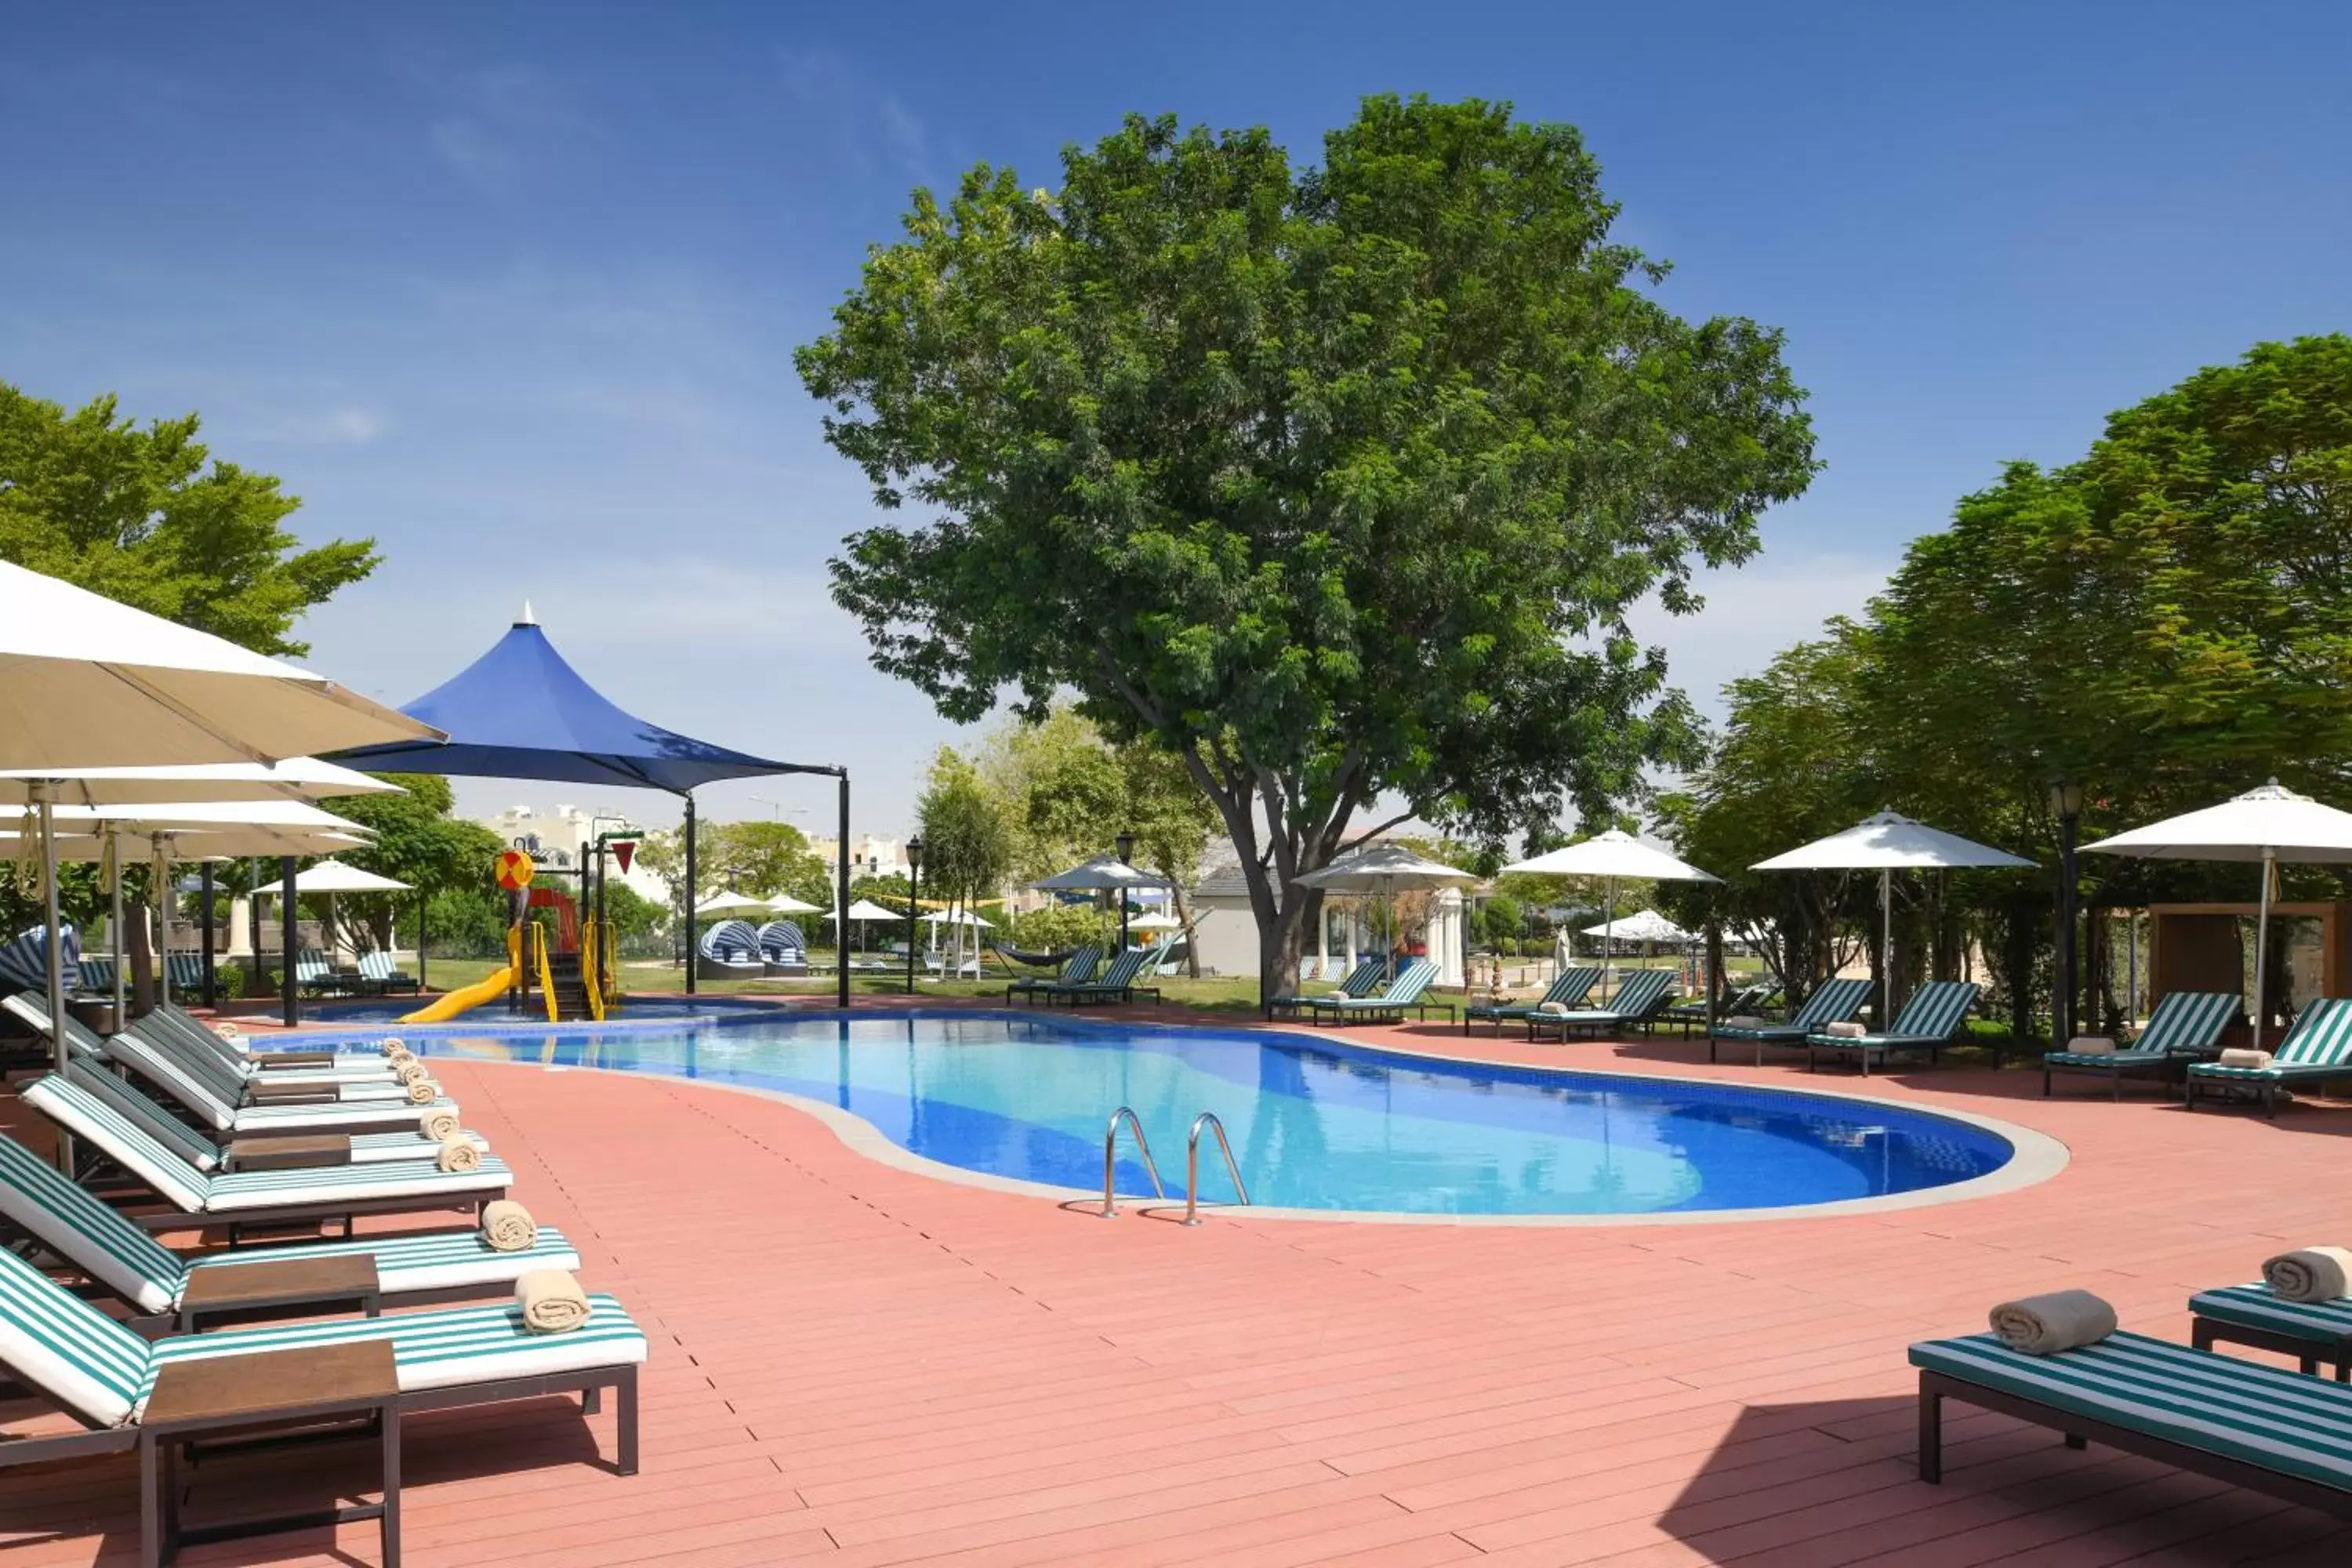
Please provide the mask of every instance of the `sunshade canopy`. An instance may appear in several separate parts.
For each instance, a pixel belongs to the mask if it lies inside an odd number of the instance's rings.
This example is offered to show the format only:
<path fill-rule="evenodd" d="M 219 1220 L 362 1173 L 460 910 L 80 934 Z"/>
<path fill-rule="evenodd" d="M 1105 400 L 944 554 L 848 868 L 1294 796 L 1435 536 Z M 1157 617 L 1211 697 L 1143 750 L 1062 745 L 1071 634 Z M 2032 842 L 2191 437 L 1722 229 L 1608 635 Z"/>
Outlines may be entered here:
<path fill-rule="evenodd" d="M 14 770 L 275 760 L 362 745 L 398 742 L 427 752 L 440 736 L 430 725 L 393 711 L 319 676 L 14 564 L 0 562 L 0 768 Z"/>
<path fill-rule="evenodd" d="M 767 900 L 732 891 L 723 891 L 707 898 L 696 906 L 694 912 L 698 918 L 769 913 L 771 909 Z"/>
<path fill-rule="evenodd" d="M 294 879 L 294 890 L 298 894 L 360 893 L 407 890 L 411 885 L 331 858 L 299 869 Z M 257 889 L 261 897 L 276 897 L 283 893 L 285 884 L 281 881 Z"/>
<path fill-rule="evenodd" d="M 1474 883 L 1479 880 L 1475 874 L 1427 858 L 1400 846 L 1387 845 L 1367 849 L 1296 879 L 1299 884 L 1340 892 L 1385 892 L 1399 888 Z"/>
<path fill-rule="evenodd" d="M 1934 868 L 2030 868 L 2033 862 L 1927 826 L 1891 811 L 1882 811 L 1851 828 L 1754 864 L 1755 870 Z"/>
<path fill-rule="evenodd" d="M 768 911 L 781 915 L 817 912 L 819 907 L 789 895 L 781 893 L 764 900 L 764 907 Z"/>
<path fill-rule="evenodd" d="M 851 921 L 902 921 L 906 918 L 903 911 L 892 910 L 866 899 L 854 901 L 847 912 Z M 824 917 L 827 921 L 839 920 L 838 910 L 825 911 Z"/>
<path fill-rule="evenodd" d="M 0 805 L 26 801 L 28 784 L 37 779 L 56 779 L 59 785 L 55 796 L 60 805 L 116 806 L 173 802 L 283 799 L 309 801 L 330 797 L 401 792 L 401 786 L 316 757 L 296 757 L 274 763 L 223 763 L 175 766 L 77 769 L 61 773 L 37 769 L 0 772 Z"/>
<path fill-rule="evenodd" d="M 93 831 L 95 824 L 103 823 L 132 832 L 165 832 L 180 829 L 202 830 L 235 827 L 285 828 L 365 836 L 369 831 L 362 825 L 306 802 L 283 799 L 214 801 L 181 800 L 111 807 L 56 807 L 55 817 L 61 832 Z"/>
<path fill-rule="evenodd" d="M 526 609 L 525 616 L 474 664 L 404 708 L 404 712 L 449 734 L 447 746 L 404 743 L 343 753 L 341 760 L 366 769 L 651 787 L 680 794 L 712 781 L 791 773 L 834 773 L 835 769 L 772 762 L 682 735 L 622 710 L 593 689 L 555 650 Z"/>
<path fill-rule="evenodd" d="M 1625 879 L 1717 881 L 1716 877 L 1618 829 L 1610 829 L 1585 840 L 1506 866 L 1506 872 L 1595 877 Z"/>
<path fill-rule="evenodd" d="M 1165 886 L 1164 878 L 1121 861 L 1116 855 L 1108 853 L 1094 858 L 1070 868 L 1031 884 L 1033 888 L 1045 890 L 1076 891 L 1102 890 Z"/>
<path fill-rule="evenodd" d="M 2267 858 L 2305 863 L 2352 863 L 2352 815 L 2283 787 L 2274 780 L 2217 805 L 2192 811 L 2082 847 L 2086 851 L 2135 857 L 2252 862 Z"/>
<path fill-rule="evenodd" d="M 992 930 L 992 923 L 970 910 L 952 911 L 936 911 L 924 914 L 921 918 L 925 922 L 934 925 L 950 924 Z"/>
<path fill-rule="evenodd" d="M 1654 910 L 1643 910 L 1614 921 L 1585 928 L 1580 934 L 1592 937 L 1609 937 L 1614 940 L 1650 942 L 1672 942 L 1691 941 L 1693 936 Z"/>
<path fill-rule="evenodd" d="M 368 841 L 345 834 L 309 828 L 229 826 L 209 830 L 164 830 L 171 858 L 177 862 L 331 855 L 369 847 Z M 102 859 L 107 838 L 93 833 L 78 832 L 56 837 L 57 857 L 61 861 L 91 862 Z M 119 827 L 114 836 L 125 863 L 141 860 L 152 844 L 151 833 Z M 15 832 L 0 833 L 0 858 L 13 859 L 26 852 L 26 841 Z M 38 853 L 37 834 L 30 852 Z"/>

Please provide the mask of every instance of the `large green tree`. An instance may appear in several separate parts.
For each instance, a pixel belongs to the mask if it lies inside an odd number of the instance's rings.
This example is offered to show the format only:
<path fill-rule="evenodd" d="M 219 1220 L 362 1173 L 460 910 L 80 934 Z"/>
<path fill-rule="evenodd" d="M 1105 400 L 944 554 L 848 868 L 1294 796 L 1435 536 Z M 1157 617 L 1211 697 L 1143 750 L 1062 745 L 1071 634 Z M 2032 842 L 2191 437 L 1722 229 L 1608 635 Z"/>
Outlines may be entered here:
<path fill-rule="evenodd" d="M 485 825 L 454 816 L 454 794 L 447 777 L 430 774 L 376 774 L 399 787 L 402 793 L 341 797 L 331 803 L 332 810 L 373 830 L 372 843 L 337 857 L 348 863 L 411 884 L 407 894 L 351 896 L 335 900 L 338 917 L 355 936 L 363 930 L 376 947 L 392 946 L 394 920 L 409 921 L 417 904 L 445 894 L 496 910 L 502 900 L 494 889 L 495 861 L 504 847 L 496 832 Z"/>
<path fill-rule="evenodd" d="M 0 557 L 267 654 L 299 656 L 308 649 L 291 632 L 300 615 L 370 573 L 379 562 L 372 541 L 336 541 L 307 549 L 283 524 L 300 504 L 275 478 L 214 458 L 199 440 L 196 415 L 139 425 L 120 414 L 111 395 L 71 411 L 0 383 Z"/>
<path fill-rule="evenodd" d="M 950 915 L 968 910 L 978 900 L 996 898 L 1011 868 L 1011 842 L 1001 801 L 982 782 L 974 765 L 950 748 L 940 749 L 916 810 L 924 847 L 919 873 L 922 890 L 947 901 Z M 950 972 L 960 970 L 969 928 L 960 923 L 951 928 L 949 939 L 956 957 Z"/>
<path fill-rule="evenodd" d="M 1058 191 L 1027 190 L 1011 169 L 975 166 L 946 205 L 918 191 L 902 242 L 876 249 L 830 333 L 798 354 L 833 445 L 864 468 L 882 506 L 927 515 L 852 535 L 834 567 L 836 599 L 864 621 L 877 667 L 919 685 L 951 719 L 974 720 L 1007 692 L 1034 719 L 1065 693 L 1117 741 L 1147 736 L 1181 761 L 1233 840 L 1260 928 L 1263 984 L 1284 985 L 1321 900 L 1296 883 L 1343 847 L 1359 816 L 1382 797 L 1482 838 L 1636 794 L 1647 765 L 1691 758 L 1691 714 L 1625 616 L 1647 597 L 1687 611 L 1692 566 L 1747 558 L 1762 508 L 1800 492 L 1812 469 L 1811 432 L 1775 333 L 1738 317 L 1685 322 L 1655 297 L 1666 268 L 1610 236 L 1616 213 L 1574 128 L 1515 122 L 1506 106 L 1377 98 L 1326 139 L 1319 165 L 1297 169 L 1263 129 L 1217 133 L 1137 117 L 1093 148 L 1066 151 Z"/>

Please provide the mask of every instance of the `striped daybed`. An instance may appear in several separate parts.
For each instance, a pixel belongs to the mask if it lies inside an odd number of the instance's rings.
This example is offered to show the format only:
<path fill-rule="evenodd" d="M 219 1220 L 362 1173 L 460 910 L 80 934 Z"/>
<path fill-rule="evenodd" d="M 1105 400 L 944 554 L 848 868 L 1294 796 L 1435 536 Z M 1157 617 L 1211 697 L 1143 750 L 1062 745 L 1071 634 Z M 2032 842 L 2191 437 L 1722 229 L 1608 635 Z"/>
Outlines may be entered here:
<path fill-rule="evenodd" d="M 2192 1110 L 2200 1085 L 2210 1089 L 2221 1083 L 2256 1090 L 2267 1114 L 2275 1118 L 2277 1090 L 2299 1084 L 2321 1084 L 2333 1078 L 2352 1077 L 2352 1003 L 2341 998 L 2324 998 L 2312 1001 L 2296 1018 L 2268 1068 L 2224 1066 L 2218 1062 L 2191 1064 L 2185 1085 L 2185 1104 Z"/>
<path fill-rule="evenodd" d="M 1626 977 L 1612 997 L 1599 1007 L 1558 1014 L 1538 1010 L 1529 1013 L 1525 1019 L 1529 1040 L 1539 1038 L 1541 1030 L 1557 1030 L 1564 1043 L 1570 1031 L 1597 1034 L 1623 1029 L 1640 1023 L 1666 1004 L 1676 973 L 1668 969 L 1640 969 Z"/>
<path fill-rule="evenodd" d="M 2162 998 L 2130 1048 L 2106 1052 L 2052 1051 L 2042 1056 L 2042 1095 L 2051 1096 L 2053 1073 L 2070 1072 L 2105 1076 L 2111 1083 L 2112 1098 L 2119 1100 L 2123 1079 L 2131 1076 L 2152 1075 L 2163 1079 L 2193 1058 L 2208 1057 L 2217 1048 L 2221 1031 L 2241 1014 L 2242 998 L 2231 993 L 2171 992 Z"/>
<path fill-rule="evenodd" d="M 452 1172 L 408 1162 L 221 1173 L 194 1171 L 177 1152 L 110 1104 L 53 1072 L 27 1082 L 20 1090 L 21 1102 L 102 1155 L 165 1201 L 172 1212 L 141 1215 L 141 1223 L 158 1229 L 186 1228 L 191 1217 L 240 1226 L 298 1220 L 342 1219 L 348 1236 L 354 1215 L 458 1208 L 476 1211 L 506 1193 L 513 1173 L 501 1160 L 486 1155 L 477 1170 Z"/>
<path fill-rule="evenodd" d="M 807 975 L 808 968 L 805 937 L 796 923 L 788 920 L 776 920 L 762 926 L 756 931 L 756 946 L 766 973 L 770 975 L 795 977 Z"/>
<path fill-rule="evenodd" d="M 51 1164 L 15 1141 L 0 1136 L 0 1215 L 142 1313 L 159 1319 L 176 1314 L 183 1332 L 196 1327 L 181 1302 L 187 1285 L 198 1273 L 259 1261 L 279 1262 L 371 1256 L 376 1264 L 379 1295 L 409 1306 L 509 1291 L 521 1273 L 539 1268 L 577 1271 L 581 1258 L 561 1232 L 541 1226 L 528 1249 L 502 1251 L 490 1247 L 478 1228 L 271 1247 L 188 1259 L 163 1246 L 139 1226 L 58 1173 Z"/>
<path fill-rule="evenodd" d="M 2096 1440 L 2115 1448 L 2337 1514 L 2352 1514 L 2352 1387 L 2120 1331 L 2089 1346 L 2042 1357 L 2009 1350 L 1991 1333 L 1915 1343 L 1908 1359 L 1919 1371 L 1918 1475 L 1924 1482 L 1941 1480 L 1941 1403 L 1948 1397 L 2060 1431 L 2071 1448 Z"/>
<path fill-rule="evenodd" d="M 721 921 L 703 934 L 698 949 L 698 979 L 746 979 L 765 977 L 766 970 L 760 950 L 757 931 L 748 921 L 740 919 Z"/>
<path fill-rule="evenodd" d="M 1373 1022 L 1401 1022 L 1408 1009 L 1425 1020 L 1431 1009 L 1442 1008 L 1451 1019 L 1454 1013 L 1453 1004 L 1425 1001 L 1423 994 L 1438 974 L 1436 962 L 1423 957 L 1406 964 L 1380 994 L 1356 997 L 1307 997 L 1309 1021 L 1318 1024 Z"/>
<path fill-rule="evenodd" d="M 180 1423 L 161 1433 L 142 1425 L 148 1401 L 166 1368 L 196 1360 L 250 1357 L 388 1341 L 397 1382 L 386 1425 L 385 1503 L 383 1513 L 387 1559 L 396 1557 L 398 1418 L 408 1414 L 577 1392 L 592 1414 L 608 1387 L 617 1393 L 618 1472 L 634 1475 L 638 1464 L 637 1368 L 647 1357 L 647 1339 L 612 1296 L 591 1295 L 589 1319 L 576 1330 L 558 1334 L 531 1333 L 512 1304 L 257 1327 L 150 1342 L 78 1299 L 12 1253 L 0 1251 L 0 1361 L 17 1380 L 86 1427 L 80 1432 L 16 1437 L 0 1445 L 0 1467 L 138 1451 L 143 1489 L 142 1562 L 162 1562 L 176 1510 L 159 1497 L 158 1479 L 173 1451 L 203 1432 L 269 1426 L 275 1407 L 279 1426 L 316 1426 L 316 1395 L 303 1389 L 308 1379 L 285 1357 L 250 1363 L 242 1381 L 257 1389 L 288 1385 L 280 1405 L 242 1401 L 233 1420 Z M 290 1521 L 246 1522 L 212 1532 L 245 1534 L 296 1524 Z"/>
<path fill-rule="evenodd" d="M 1091 980 L 1101 963 L 1102 946 L 1097 943 L 1087 943 L 1076 949 L 1064 963 L 1055 976 L 1050 979 L 1033 976 L 1014 980 L 1008 984 L 1005 995 L 1008 1002 L 1015 997 L 1048 994 L 1056 986 L 1067 986 Z"/>
<path fill-rule="evenodd" d="M 1924 984 L 1908 998 L 1887 1032 L 1852 1037 L 1814 1033 L 1807 1037 L 1807 1070 L 1812 1072 L 1823 1053 L 1834 1059 L 1850 1056 L 1857 1059 L 1865 1077 L 1873 1061 L 1898 1052 L 1926 1051 L 1932 1064 L 1957 1032 L 1981 989 L 1975 982 L 1936 981 Z"/>
<path fill-rule="evenodd" d="M 1716 1061 L 1717 1040 L 1748 1040 L 1756 1043 L 1757 1067 L 1764 1064 L 1764 1047 L 1770 1045 L 1801 1047 L 1808 1037 L 1832 1023 L 1847 1021 L 1859 1010 L 1869 993 L 1872 982 L 1865 978 L 1832 978 L 1821 984 L 1788 1022 L 1749 1026 L 1732 1026 L 1718 1020 L 1709 1031 L 1709 1060 Z"/>
<path fill-rule="evenodd" d="M 1462 1026 L 1466 1037 L 1474 1020 L 1491 1021 L 1498 1037 L 1504 1019 L 1521 1020 L 1548 1005 L 1555 1005 L 1575 1011 L 1601 978 L 1601 970 L 1591 966 L 1573 966 L 1563 969 L 1540 997 L 1532 1003 L 1491 1002 L 1469 1004 L 1463 1010 Z"/>

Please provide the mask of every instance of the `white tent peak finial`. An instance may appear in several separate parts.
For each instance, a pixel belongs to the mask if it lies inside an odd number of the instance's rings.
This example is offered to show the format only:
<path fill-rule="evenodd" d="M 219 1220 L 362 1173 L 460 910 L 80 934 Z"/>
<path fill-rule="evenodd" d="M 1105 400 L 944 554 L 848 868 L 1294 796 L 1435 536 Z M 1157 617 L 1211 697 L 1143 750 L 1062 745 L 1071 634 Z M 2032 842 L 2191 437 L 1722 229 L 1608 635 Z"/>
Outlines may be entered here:
<path fill-rule="evenodd" d="M 523 604 L 519 616 L 514 625 L 518 626 L 534 626 L 538 624 L 530 602 L 526 598 Z"/>

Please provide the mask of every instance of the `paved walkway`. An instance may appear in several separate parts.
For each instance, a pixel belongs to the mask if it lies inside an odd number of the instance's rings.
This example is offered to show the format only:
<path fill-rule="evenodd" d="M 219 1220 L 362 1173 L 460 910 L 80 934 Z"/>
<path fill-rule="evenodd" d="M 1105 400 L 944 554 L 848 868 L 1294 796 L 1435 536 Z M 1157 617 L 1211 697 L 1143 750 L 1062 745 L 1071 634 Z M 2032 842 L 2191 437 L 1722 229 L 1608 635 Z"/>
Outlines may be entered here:
<path fill-rule="evenodd" d="M 619 1292 L 652 1333 L 643 1474 L 622 1479 L 583 1462 L 612 1431 L 563 1402 L 418 1419 L 408 1439 L 407 1559 L 412 1564 L 1486 1564 L 1664 1565 L 2346 1563 L 2352 1536 L 2337 1521 L 1974 1412 L 1953 1412 L 1944 1487 L 1914 1480 L 1908 1340 L 1979 1327 L 1987 1304 L 2010 1294 L 2081 1284 L 2115 1300 L 2130 1327 L 2184 1340 L 2192 1289 L 2244 1278 L 2269 1251 L 2352 1229 L 2352 1110 L 2294 1109 L 2276 1123 L 2138 1100 L 2040 1100 L 2038 1074 L 1944 1069 L 1873 1079 L 1890 1099 L 1986 1110 L 2051 1132 L 2074 1152 L 2063 1174 L 2024 1194 L 1859 1218 L 1546 1230 L 1275 1222 L 1225 1215 L 1193 1231 L 1143 1216 L 1107 1224 L 1042 1201 L 946 1184 L 857 1158 L 818 1122 L 774 1100 L 662 1079 L 450 1062 L 445 1081 L 518 1172 L 518 1197 L 580 1239 L 591 1287 Z M 0 1475 L 0 1566 L 126 1561 L 137 1544 L 130 1469 L 111 1464 Z M 1706 1068 L 1703 1046 L 1472 1044 L 1433 1027 L 1384 1032 L 1423 1049 L 1756 1080 L 1755 1068 Z M 196 1474 L 198 1507 L 364 1476 L 366 1461 L 323 1453 L 217 1462 Z M 373 1563 L 372 1530 L 192 1551 L 189 1563 Z"/>

